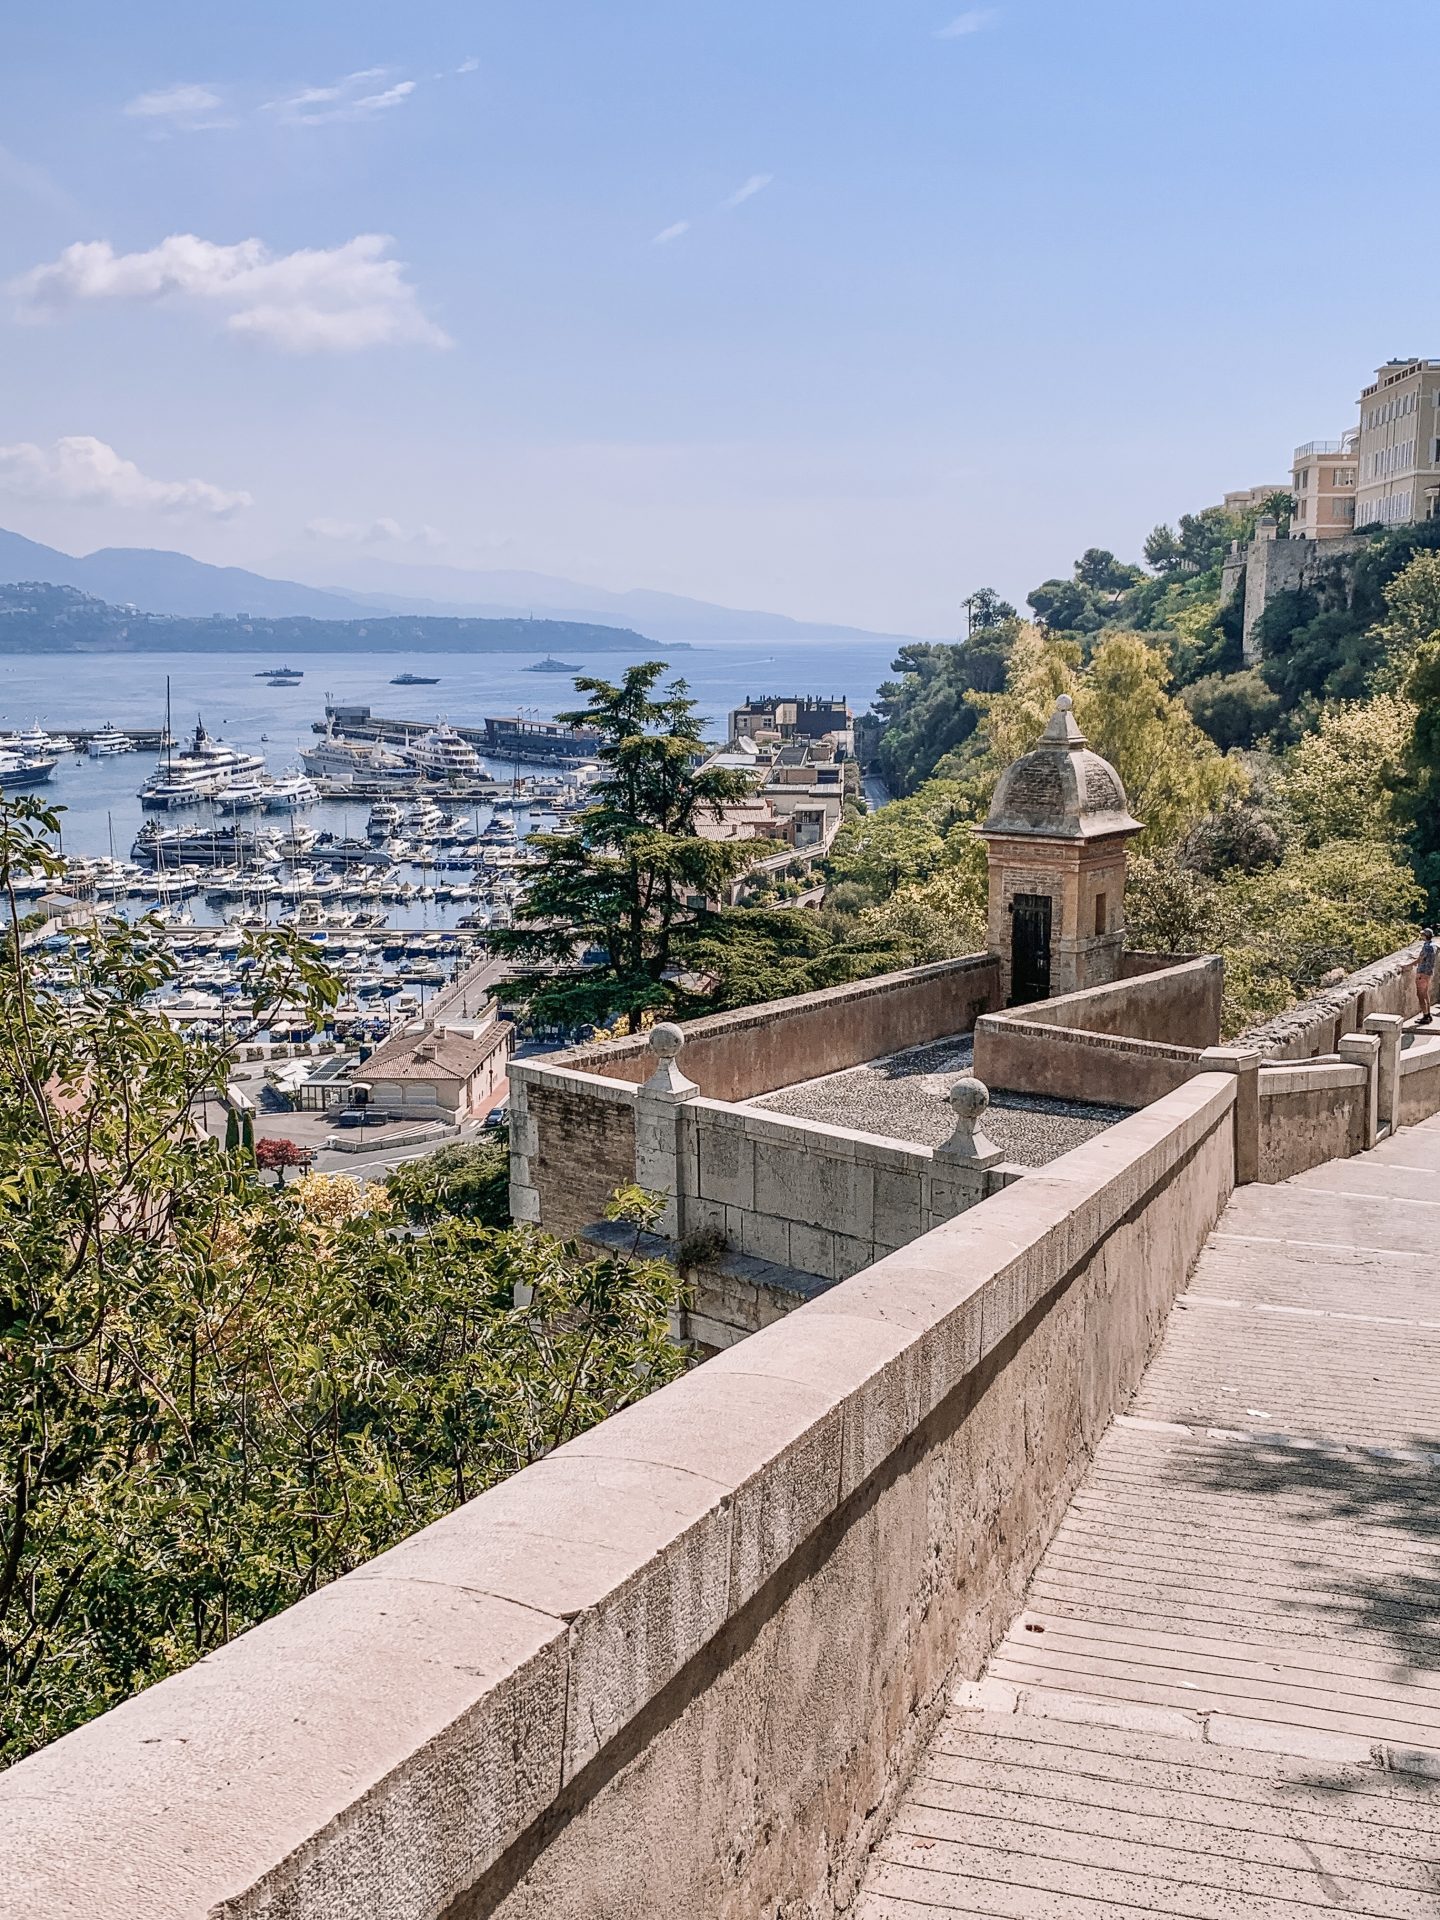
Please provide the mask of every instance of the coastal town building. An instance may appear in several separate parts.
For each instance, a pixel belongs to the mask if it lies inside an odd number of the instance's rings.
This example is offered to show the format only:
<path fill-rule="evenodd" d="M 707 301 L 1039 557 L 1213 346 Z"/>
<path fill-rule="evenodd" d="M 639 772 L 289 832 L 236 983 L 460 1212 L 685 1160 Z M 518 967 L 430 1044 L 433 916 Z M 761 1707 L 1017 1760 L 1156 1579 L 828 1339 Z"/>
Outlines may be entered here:
<path fill-rule="evenodd" d="M 1359 432 L 1353 429 L 1337 440 L 1313 440 L 1297 448 L 1293 458 L 1291 491 L 1295 504 L 1291 519 L 1291 536 L 1325 541 L 1351 534 L 1356 524 Z"/>
<path fill-rule="evenodd" d="M 503 1094 L 515 1036 L 512 1023 L 499 1018 L 497 1001 L 482 983 L 488 969 L 484 961 L 462 974 L 434 999 L 425 1015 L 398 1029 L 347 1075 L 352 1100 L 376 1115 L 405 1120 L 440 1122 L 457 1127 L 485 1117 Z"/>
<path fill-rule="evenodd" d="M 1358 434 L 1358 473 L 1355 524 L 1394 526 L 1435 517 L 1440 510 L 1440 359 L 1394 359 L 1377 370 L 1375 380 L 1361 392 Z"/>
<path fill-rule="evenodd" d="M 750 698 L 729 716 L 729 740 L 735 743 L 768 739 L 781 742 L 834 740 L 838 752 L 848 754 L 854 751 L 854 717 L 845 697 L 798 696 Z"/>
<path fill-rule="evenodd" d="M 1225 512 L 1238 517 L 1259 510 L 1276 495 L 1285 492 L 1284 483 L 1264 484 L 1226 492 L 1223 497 L 1222 505 Z"/>

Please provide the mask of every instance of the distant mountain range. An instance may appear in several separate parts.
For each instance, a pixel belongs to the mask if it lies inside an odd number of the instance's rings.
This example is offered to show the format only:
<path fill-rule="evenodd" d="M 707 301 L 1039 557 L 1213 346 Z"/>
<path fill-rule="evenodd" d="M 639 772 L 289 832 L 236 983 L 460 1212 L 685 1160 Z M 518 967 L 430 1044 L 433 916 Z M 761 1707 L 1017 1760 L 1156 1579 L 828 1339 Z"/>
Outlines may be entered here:
<path fill-rule="evenodd" d="M 403 651 L 532 653 L 557 646 L 578 653 L 621 650 L 640 656 L 653 644 L 635 632 L 615 626 L 542 619 L 362 614 L 347 602 L 343 619 L 302 616 L 156 614 L 105 602 L 75 587 L 41 582 L 0 584 L 0 658 L 8 654 L 172 651 L 289 653 Z M 668 650 L 684 651 L 684 643 L 669 642 Z"/>
<path fill-rule="evenodd" d="M 878 634 L 861 629 L 800 621 L 771 613 L 734 609 L 676 595 L 639 589 L 617 593 L 542 574 L 519 571 L 475 571 L 444 566 L 406 565 L 359 557 L 347 571 L 347 585 L 321 587 L 197 561 L 186 554 L 156 549 L 110 548 L 75 557 L 0 528 L 0 582 L 39 582 L 73 587 L 117 607 L 134 607 L 151 614 L 204 618 L 216 615 L 276 619 L 303 617 L 333 621 L 394 614 L 427 617 L 512 619 L 530 616 L 641 633 L 650 640 L 670 645 L 728 641 L 885 639 L 900 643 L 912 636 Z M 296 555 L 296 565 L 312 568 L 315 562 Z"/>

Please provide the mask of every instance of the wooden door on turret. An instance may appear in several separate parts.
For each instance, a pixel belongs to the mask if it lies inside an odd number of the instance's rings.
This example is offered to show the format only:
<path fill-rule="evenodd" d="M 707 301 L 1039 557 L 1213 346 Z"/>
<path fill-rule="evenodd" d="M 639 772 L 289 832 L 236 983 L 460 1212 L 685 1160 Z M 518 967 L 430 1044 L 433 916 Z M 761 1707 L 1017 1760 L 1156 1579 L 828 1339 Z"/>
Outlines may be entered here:
<path fill-rule="evenodd" d="M 1012 900 L 1011 979 L 1010 1004 L 1018 1005 L 1048 997 L 1050 989 L 1052 901 L 1049 895 L 1017 893 Z"/>

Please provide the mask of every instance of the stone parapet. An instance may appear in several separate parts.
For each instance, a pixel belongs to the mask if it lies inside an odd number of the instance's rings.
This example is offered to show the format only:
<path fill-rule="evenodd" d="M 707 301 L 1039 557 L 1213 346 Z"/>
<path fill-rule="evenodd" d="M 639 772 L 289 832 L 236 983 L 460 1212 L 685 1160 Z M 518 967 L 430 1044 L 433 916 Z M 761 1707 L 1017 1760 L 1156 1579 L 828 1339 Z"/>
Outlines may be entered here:
<path fill-rule="evenodd" d="M 999 960 L 993 953 L 977 953 L 680 1023 L 685 1039 L 685 1070 L 708 1098 L 729 1101 L 745 1100 L 927 1042 L 971 1031 L 979 1014 L 999 1003 Z M 548 1065 L 625 1082 L 644 1081 L 654 1066 L 646 1033 L 544 1056 Z"/>
<path fill-rule="evenodd" d="M 0 1778 L 0 1909 L 48 1920 L 430 1920 L 438 1914 L 520 1920 L 591 1920 L 627 1913 L 827 1915 L 849 1904 L 865 1854 L 956 1679 L 973 1679 L 1010 1617 L 1110 1417 L 1128 1403 L 1176 1294 L 1231 1188 L 1233 1075 L 1203 1075 L 1035 1175 L 915 1241 L 203 1661 L 56 1743 Z"/>

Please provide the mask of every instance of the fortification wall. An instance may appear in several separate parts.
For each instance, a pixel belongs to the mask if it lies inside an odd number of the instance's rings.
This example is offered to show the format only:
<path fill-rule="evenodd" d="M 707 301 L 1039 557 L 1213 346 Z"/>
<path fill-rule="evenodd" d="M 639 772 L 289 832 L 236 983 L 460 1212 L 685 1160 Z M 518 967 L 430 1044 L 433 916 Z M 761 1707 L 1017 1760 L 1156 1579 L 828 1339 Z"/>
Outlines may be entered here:
<path fill-rule="evenodd" d="M 686 1039 L 685 1070 L 704 1095 L 716 1100 L 739 1101 L 947 1036 L 971 1031 L 978 1016 L 999 1001 L 999 961 L 983 952 L 681 1023 Z M 654 1063 L 644 1034 L 546 1056 L 552 1065 L 633 1083 L 646 1079 Z"/>
<path fill-rule="evenodd" d="M 827 1916 L 850 1900 L 865 1853 L 956 1679 L 974 1677 L 1011 1616 L 1109 1419 L 1135 1388 L 1174 1297 L 1231 1187 L 1233 1076 L 1207 1074 L 1053 1165 L 902 1249 L 251 1633 L 20 1764 L 0 1779 L 0 1905 L 51 1920 L 377 1920 L 610 1920 L 622 1914 Z"/>
<path fill-rule="evenodd" d="M 1334 987 L 1322 990 L 1279 1015 L 1244 1032 L 1233 1044 L 1256 1049 L 1269 1061 L 1299 1061 L 1334 1053 L 1345 1035 L 1360 1030 L 1371 1013 L 1407 1016 L 1416 1012 L 1413 971 L 1419 944 L 1409 946 L 1351 973 Z"/>
<path fill-rule="evenodd" d="M 1218 1041 L 1224 964 L 1212 955 L 1136 973 L 1120 981 L 984 1016 L 976 1024 L 974 1071 L 987 1086 L 1010 1091 L 1123 1106 L 1140 1106 L 1175 1089 L 1195 1071 L 1201 1052 Z"/>

